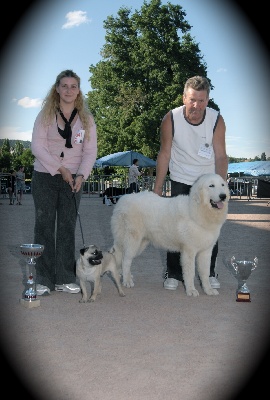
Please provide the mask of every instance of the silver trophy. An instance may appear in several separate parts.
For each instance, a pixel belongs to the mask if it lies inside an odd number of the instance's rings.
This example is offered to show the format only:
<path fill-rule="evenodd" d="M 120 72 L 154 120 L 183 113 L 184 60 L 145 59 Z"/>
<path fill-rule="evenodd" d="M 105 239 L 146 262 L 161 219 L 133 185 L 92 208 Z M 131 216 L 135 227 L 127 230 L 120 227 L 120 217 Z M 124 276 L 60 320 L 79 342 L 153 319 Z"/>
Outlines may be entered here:
<path fill-rule="evenodd" d="M 238 261 L 234 256 L 229 260 L 223 259 L 223 261 L 228 270 L 234 275 L 238 282 L 238 287 L 236 291 L 236 301 L 241 302 L 251 302 L 250 295 L 250 291 L 246 283 L 247 279 L 249 278 L 251 274 L 258 266 L 258 259 L 256 256 L 253 261 L 246 261 L 248 260 Z"/>
<path fill-rule="evenodd" d="M 20 299 L 21 304 L 27 308 L 31 308 L 35 307 L 40 306 L 40 301 L 37 297 L 36 288 L 36 284 L 34 280 L 34 275 L 33 270 L 35 266 L 36 262 L 36 258 L 40 257 L 44 250 L 44 246 L 39 244 L 24 244 L 20 246 L 21 254 L 26 258 L 28 277 L 27 284 L 27 288 L 24 294 L 24 298 Z"/>

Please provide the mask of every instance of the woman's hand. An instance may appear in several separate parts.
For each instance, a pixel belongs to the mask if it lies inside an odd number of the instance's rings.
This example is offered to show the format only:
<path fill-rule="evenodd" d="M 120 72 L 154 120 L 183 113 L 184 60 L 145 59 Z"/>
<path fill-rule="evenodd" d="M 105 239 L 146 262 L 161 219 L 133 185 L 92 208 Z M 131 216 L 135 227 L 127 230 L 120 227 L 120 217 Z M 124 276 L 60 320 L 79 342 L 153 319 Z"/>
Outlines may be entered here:
<path fill-rule="evenodd" d="M 74 184 L 72 175 L 70 171 L 66 168 L 62 166 L 62 167 L 59 168 L 59 172 L 60 172 L 64 181 L 69 184 L 72 190 L 73 190 L 73 186 Z"/>
<path fill-rule="evenodd" d="M 84 179 L 82 175 L 77 175 L 79 176 L 76 176 L 73 182 L 73 192 L 77 193 L 78 192 L 79 192 L 84 181 Z"/>

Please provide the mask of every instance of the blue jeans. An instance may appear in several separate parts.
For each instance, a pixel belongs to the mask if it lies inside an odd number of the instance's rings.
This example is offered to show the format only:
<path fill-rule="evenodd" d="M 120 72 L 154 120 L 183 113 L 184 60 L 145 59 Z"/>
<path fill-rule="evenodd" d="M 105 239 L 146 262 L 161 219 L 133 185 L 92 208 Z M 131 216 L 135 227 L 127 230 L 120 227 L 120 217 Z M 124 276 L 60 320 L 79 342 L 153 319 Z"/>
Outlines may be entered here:
<path fill-rule="evenodd" d="M 179 281 L 183 281 L 182 268 L 180 260 L 181 254 L 179 253 L 175 253 L 167 252 L 167 274 L 166 274 L 168 278 L 173 278 Z M 190 191 L 191 186 L 183 183 L 177 182 L 171 180 L 171 197 L 174 197 L 180 194 L 184 195 L 188 195 Z M 218 243 L 217 241 L 214 247 L 213 247 L 210 265 L 210 276 L 215 276 L 215 270 L 216 260 L 218 252 Z"/>
<path fill-rule="evenodd" d="M 36 261 L 36 283 L 47 286 L 51 290 L 55 290 L 55 284 L 76 283 L 76 271 L 75 266 L 76 262 L 75 253 L 75 233 L 77 216 L 77 212 L 82 194 L 82 190 L 74 195 L 69 185 L 63 179 L 61 174 L 52 176 L 48 173 L 42 173 L 34 170 L 32 180 L 32 193 L 34 201 L 35 209 L 34 243 L 44 245 L 44 252 Z"/>

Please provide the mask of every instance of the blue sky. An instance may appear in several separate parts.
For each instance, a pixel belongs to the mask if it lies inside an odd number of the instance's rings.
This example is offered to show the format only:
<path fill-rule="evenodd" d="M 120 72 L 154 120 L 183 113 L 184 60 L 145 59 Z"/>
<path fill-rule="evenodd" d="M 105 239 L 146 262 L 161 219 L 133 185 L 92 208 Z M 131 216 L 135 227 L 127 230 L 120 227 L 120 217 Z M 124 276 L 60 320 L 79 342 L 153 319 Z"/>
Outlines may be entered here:
<path fill-rule="evenodd" d="M 34 3 L 21 21 L 14 27 L 13 32 L 2 51 L 0 68 L 2 80 L 1 86 L 2 90 L 0 124 L 0 138 L 23 140 L 30 140 L 34 121 L 41 107 L 41 103 L 59 72 L 65 69 L 72 69 L 81 77 L 82 83 L 81 87 L 84 94 L 91 90 L 89 66 L 101 60 L 100 52 L 105 42 L 105 31 L 102 23 L 110 15 L 116 16 L 120 7 L 125 6 L 137 11 L 143 6 L 143 0 L 49 0 Z M 170 0 L 171 4 L 180 4 L 186 12 L 186 19 L 192 25 L 191 34 L 198 43 L 208 69 L 208 76 L 215 88 L 210 95 L 219 106 L 227 127 L 226 135 L 227 151 L 228 156 L 253 158 L 264 153 L 270 158 L 269 118 L 269 62 L 264 46 L 261 42 L 254 27 L 248 23 L 245 14 L 230 1 L 202 0 Z"/>

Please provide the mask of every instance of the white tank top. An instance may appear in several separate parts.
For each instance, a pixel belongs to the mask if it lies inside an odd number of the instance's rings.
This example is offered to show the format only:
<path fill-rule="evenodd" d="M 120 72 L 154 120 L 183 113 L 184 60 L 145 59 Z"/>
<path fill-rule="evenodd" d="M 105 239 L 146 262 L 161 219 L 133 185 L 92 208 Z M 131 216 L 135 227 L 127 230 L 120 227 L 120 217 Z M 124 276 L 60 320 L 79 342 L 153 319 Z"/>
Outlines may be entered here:
<path fill-rule="evenodd" d="M 210 158 L 202 157 L 204 156 L 198 154 L 201 148 L 204 149 L 211 150 L 213 136 L 219 117 L 220 113 L 212 108 L 207 107 L 203 121 L 198 125 L 194 125 L 185 120 L 184 113 L 185 106 L 181 106 L 172 110 L 172 119 L 173 137 L 169 167 L 170 177 L 173 181 L 184 183 L 191 186 L 200 175 L 207 173 L 215 173 L 215 158 L 213 148 Z"/>

